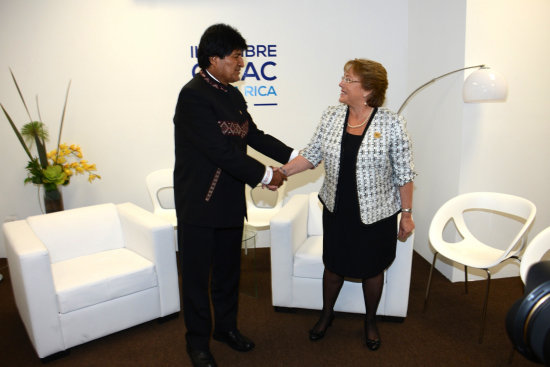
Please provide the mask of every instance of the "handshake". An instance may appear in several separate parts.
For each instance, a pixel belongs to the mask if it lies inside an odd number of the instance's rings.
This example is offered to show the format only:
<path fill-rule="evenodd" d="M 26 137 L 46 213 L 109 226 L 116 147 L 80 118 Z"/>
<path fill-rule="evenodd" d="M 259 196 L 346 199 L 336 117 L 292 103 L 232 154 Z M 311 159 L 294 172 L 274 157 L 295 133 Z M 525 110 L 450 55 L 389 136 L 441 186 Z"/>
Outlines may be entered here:
<path fill-rule="evenodd" d="M 279 168 L 275 167 L 271 167 L 273 170 L 273 175 L 271 180 L 269 184 L 263 186 L 268 188 L 268 189 L 272 191 L 276 191 L 287 179 L 286 171 L 281 167 Z"/>

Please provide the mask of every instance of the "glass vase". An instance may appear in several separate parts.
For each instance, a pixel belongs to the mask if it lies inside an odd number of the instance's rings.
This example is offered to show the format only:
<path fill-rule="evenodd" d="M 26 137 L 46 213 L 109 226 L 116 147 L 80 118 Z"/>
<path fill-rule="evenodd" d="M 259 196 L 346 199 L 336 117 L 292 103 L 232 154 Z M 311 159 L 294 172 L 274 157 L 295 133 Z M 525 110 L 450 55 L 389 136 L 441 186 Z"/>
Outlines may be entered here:
<path fill-rule="evenodd" d="M 45 212 L 50 213 L 56 212 L 64 210 L 63 199 L 61 191 L 57 188 L 53 190 L 45 190 L 44 194 L 44 198 Z"/>

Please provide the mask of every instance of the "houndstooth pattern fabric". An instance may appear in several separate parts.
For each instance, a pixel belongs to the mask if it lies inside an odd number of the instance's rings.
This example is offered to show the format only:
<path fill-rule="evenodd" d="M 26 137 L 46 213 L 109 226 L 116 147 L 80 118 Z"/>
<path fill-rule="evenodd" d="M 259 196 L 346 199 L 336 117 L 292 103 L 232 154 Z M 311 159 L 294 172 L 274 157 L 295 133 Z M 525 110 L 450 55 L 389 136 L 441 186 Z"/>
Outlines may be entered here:
<path fill-rule="evenodd" d="M 356 168 L 358 195 L 362 223 L 370 224 L 390 216 L 400 210 L 401 206 L 399 187 L 413 180 L 416 175 L 413 162 L 411 142 L 406 129 L 406 123 L 403 118 L 386 108 L 379 107 L 367 131 L 359 149 Z M 299 153 L 315 166 L 324 161 L 326 176 L 320 191 L 319 196 L 329 211 L 334 212 L 337 185 L 339 176 L 342 138 L 346 121 L 347 105 L 342 105 L 328 107 L 322 115 L 321 120 L 309 144 Z"/>

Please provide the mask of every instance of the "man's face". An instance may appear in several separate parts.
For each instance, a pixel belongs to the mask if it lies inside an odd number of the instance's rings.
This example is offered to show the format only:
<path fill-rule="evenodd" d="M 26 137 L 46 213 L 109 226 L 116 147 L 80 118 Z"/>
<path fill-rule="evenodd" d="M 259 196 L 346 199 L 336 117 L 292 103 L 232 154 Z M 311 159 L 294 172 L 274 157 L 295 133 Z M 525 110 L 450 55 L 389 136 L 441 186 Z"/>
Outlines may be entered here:
<path fill-rule="evenodd" d="M 242 50 L 234 50 L 231 54 L 222 58 L 215 56 L 210 58 L 211 66 L 207 69 L 211 74 L 223 84 L 227 84 L 239 81 L 240 79 L 240 71 L 244 66 L 244 61 L 242 55 Z"/>

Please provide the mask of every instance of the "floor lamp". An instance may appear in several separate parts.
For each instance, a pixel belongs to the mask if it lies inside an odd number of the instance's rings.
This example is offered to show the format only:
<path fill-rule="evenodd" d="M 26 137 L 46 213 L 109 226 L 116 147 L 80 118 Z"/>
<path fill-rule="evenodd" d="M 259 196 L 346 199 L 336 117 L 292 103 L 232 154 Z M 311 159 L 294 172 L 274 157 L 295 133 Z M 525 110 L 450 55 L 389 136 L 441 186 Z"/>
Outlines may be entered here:
<path fill-rule="evenodd" d="M 463 98 L 464 102 L 471 103 L 492 102 L 505 101 L 507 96 L 507 84 L 505 78 L 499 73 L 491 69 L 485 65 L 479 65 L 466 67 L 451 71 L 434 78 L 418 87 L 407 97 L 398 110 L 398 114 L 400 114 L 412 97 L 420 91 L 438 80 L 450 75 L 464 70 L 477 68 L 477 70 L 468 76 L 463 85 Z"/>
<path fill-rule="evenodd" d="M 505 78 L 499 73 L 491 69 L 485 65 L 479 65 L 466 67 L 451 71 L 434 78 L 418 87 L 407 97 L 398 110 L 399 115 L 406 106 L 409 101 L 420 91 L 425 88 L 434 83 L 438 80 L 455 73 L 470 69 L 478 69 L 468 76 L 464 82 L 463 89 L 463 102 L 470 103 L 497 102 L 506 100 L 507 96 L 507 84 Z M 480 344 L 484 333 L 485 316 L 485 310 L 482 314 L 480 337 Z M 487 285 L 487 292 L 490 290 Z"/>

